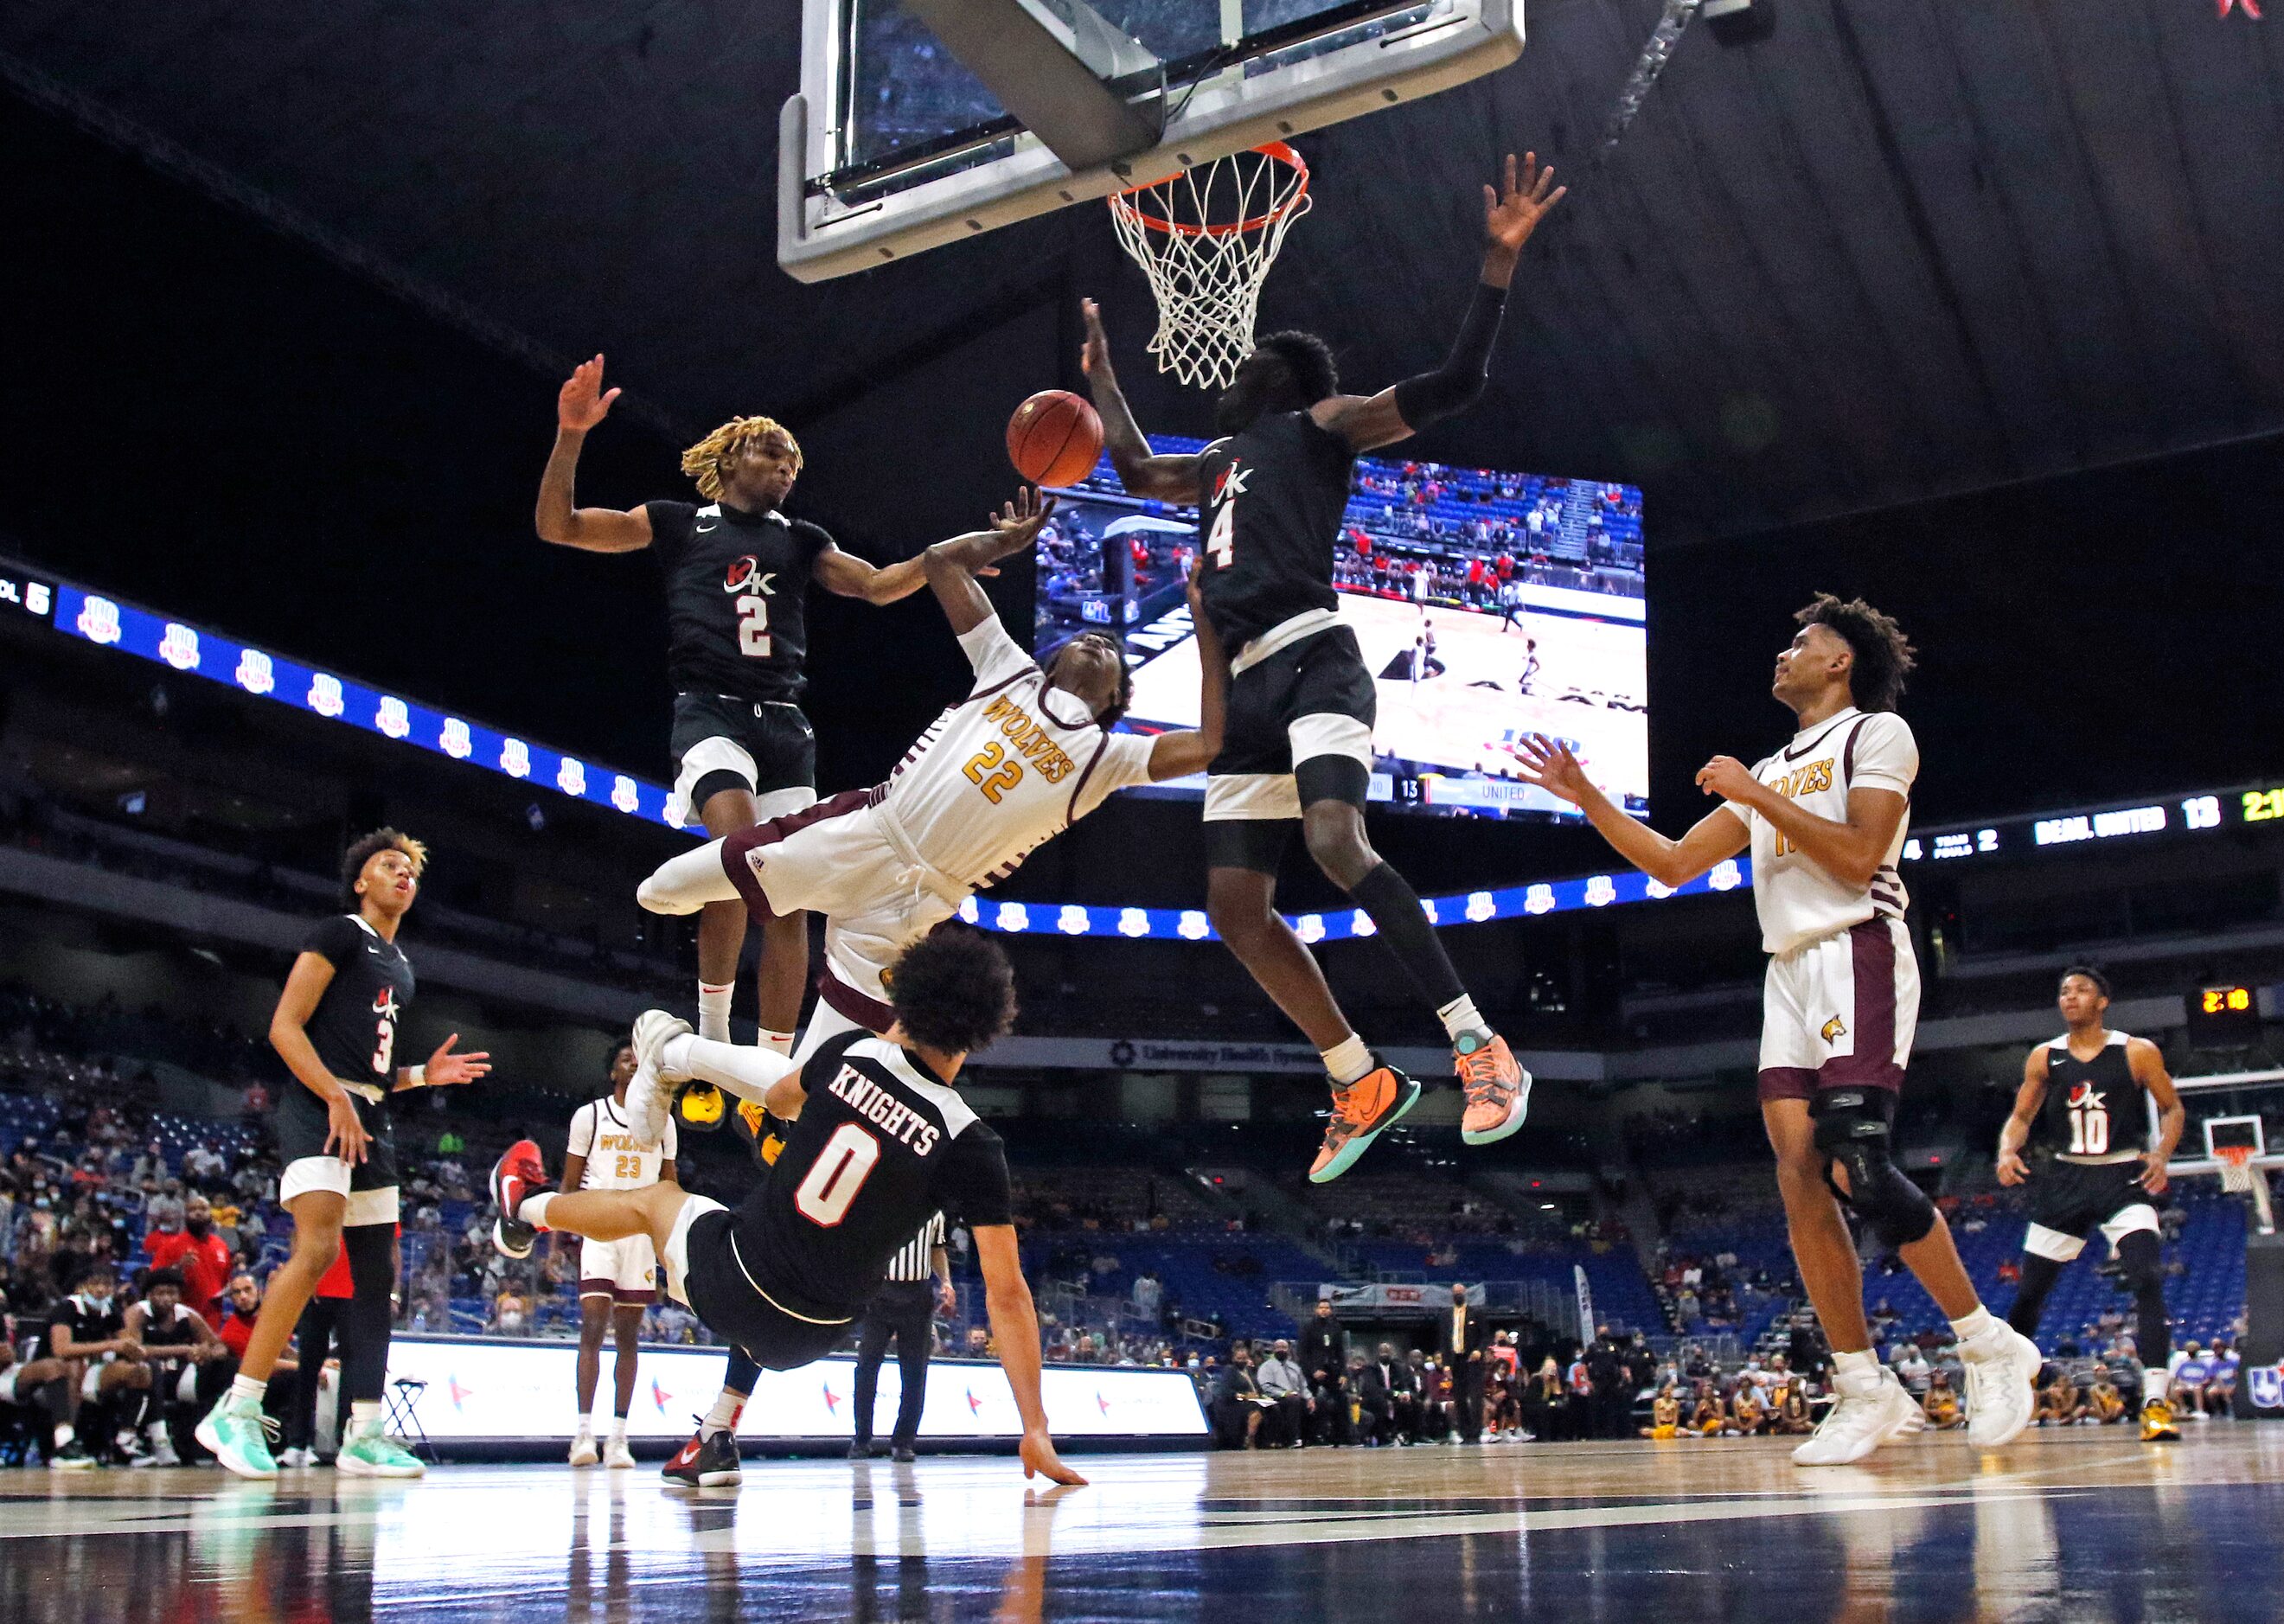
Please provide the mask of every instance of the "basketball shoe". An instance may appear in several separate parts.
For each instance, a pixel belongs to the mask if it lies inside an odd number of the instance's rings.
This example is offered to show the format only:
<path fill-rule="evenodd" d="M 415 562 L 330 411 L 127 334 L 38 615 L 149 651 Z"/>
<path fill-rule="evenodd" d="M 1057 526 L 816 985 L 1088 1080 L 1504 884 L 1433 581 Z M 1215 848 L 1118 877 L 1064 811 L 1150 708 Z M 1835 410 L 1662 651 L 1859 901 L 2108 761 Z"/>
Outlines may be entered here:
<path fill-rule="evenodd" d="M 1379 1134 L 1407 1114 L 1420 1097 L 1420 1084 L 1395 1067 L 1382 1064 L 1351 1085 L 1333 1088 L 1331 1115 L 1321 1147 L 1308 1175 L 1311 1183 L 1323 1183 L 1336 1179 L 1361 1157 Z"/>
<path fill-rule="evenodd" d="M 1925 1414 L 1892 1371 L 1882 1369 L 1854 1392 L 1844 1379 L 1838 1386 L 1836 1401 L 1811 1437 L 1792 1452 L 1795 1464 L 1804 1466 L 1844 1465 L 1860 1460 L 1892 1439 L 1920 1432 L 1925 1425 Z"/>
<path fill-rule="evenodd" d="M 1473 1145 L 1489 1144 L 1510 1136 L 1524 1123 L 1532 1081 L 1531 1074 L 1514 1059 L 1505 1039 L 1496 1035 L 1465 1034 L 1454 1042 L 1454 1069 L 1461 1082 L 1467 1101 L 1462 1119 L 1462 1142 Z"/>
<path fill-rule="evenodd" d="M 525 1198 L 551 1190 L 540 1150 L 535 1142 L 525 1138 L 510 1146 L 496 1165 L 490 1175 L 490 1189 L 497 1211 L 494 1238 L 496 1248 L 505 1256 L 520 1259 L 531 1255 L 538 1228 L 520 1218 L 519 1210 Z"/>
<path fill-rule="evenodd" d="M 2170 1402 L 2163 1399 L 2150 1399 L 2142 1406 L 2140 1440 L 2145 1442 L 2180 1441 L 2181 1434 L 2175 1425 Z"/>

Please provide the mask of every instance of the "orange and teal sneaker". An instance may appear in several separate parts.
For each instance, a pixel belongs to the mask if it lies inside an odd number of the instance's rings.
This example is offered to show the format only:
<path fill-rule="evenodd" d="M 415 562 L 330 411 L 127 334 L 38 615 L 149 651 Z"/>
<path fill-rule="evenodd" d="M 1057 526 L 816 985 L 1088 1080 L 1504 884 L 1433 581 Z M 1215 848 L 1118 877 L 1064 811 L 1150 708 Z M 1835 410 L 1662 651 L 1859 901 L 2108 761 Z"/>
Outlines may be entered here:
<path fill-rule="evenodd" d="M 1514 1134 L 1525 1120 L 1532 1078 L 1514 1058 L 1505 1039 L 1495 1035 L 1465 1034 L 1454 1042 L 1454 1069 L 1461 1082 L 1467 1101 L 1462 1119 L 1462 1139 L 1468 1145 L 1490 1144 Z"/>
<path fill-rule="evenodd" d="M 1324 1183 L 1339 1177 L 1362 1156 L 1380 1133 L 1406 1115 L 1420 1097 L 1420 1084 L 1396 1068 L 1383 1064 L 1351 1085 L 1334 1088 L 1331 1116 L 1322 1145 L 1308 1175 L 1310 1183 Z"/>

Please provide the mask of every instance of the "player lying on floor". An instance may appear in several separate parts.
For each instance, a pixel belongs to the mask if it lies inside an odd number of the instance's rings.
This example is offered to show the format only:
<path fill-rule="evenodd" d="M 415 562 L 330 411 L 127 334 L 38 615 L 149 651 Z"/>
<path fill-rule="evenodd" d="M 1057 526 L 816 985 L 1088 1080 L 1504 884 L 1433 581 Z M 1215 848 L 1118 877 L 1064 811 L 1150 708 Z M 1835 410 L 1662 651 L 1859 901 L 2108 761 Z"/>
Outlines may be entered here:
<path fill-rule="evenodd" d="M 924 555 L 927 580 L 975 674 L 968 696 L 940 714 L 908 751 L 885 785 L 836 795 L 799 813 L 746 829 L 669 860 L 638 887 L 637 902 L 651 912 L 689 915 L 708 904 L 741 897 L 758 919 L 807 910 L 827 919 L 819 1003 L 794 1054 L 803 1059 L 827 1038 L 856 1028 L 883 1032 L 890 1018 L 881 990 L 882 973 L 901 949 L 955 914 L 974 892 L 1007 877 L 1032 852 L 1124 787 L 1199 773 L 1219 750 L 1227 665 L 1192 591 L 1202 672 L 1201 729 L 1148 736 L 1112 732 L 1132 693 L 1119 644 L 1102 633 L 1078 634 L 1038 664 L 1006 633 L 975 577 L 1033 542 L 1055 504 L 1028 489 L 983 531 L 935 544 Z"/>
<path fill-rule="evenodd" d="M 1026 1472 L 1072 1485 L 1084 1481 L 1058 1460 L 1040 1395 L 1040 1335 L 1031 1297 L 1021 1270 L 1003 1145 L 951 1086 L 968 1056 L 1006 1032 L 1015 1010 L 1013 972 L 1001 949 L 981 933 L 954 927 L 911 944 L 891 967 L 893 1024 L 886 1038 L 844 1033 L 801 1065 L 771 1051 L 697 1039 L 681 1021 L 655 1011 L 645 1017 L 637 1048 L 645 1050 L 627 1102 L 631 1133 L 645 1142 L 663 1136 L 669 1094 L 661 1081 L 700 1074 L 793 1125 L 774 1168 L 736 1210 L 665 1183 L 629 1191 L 551 1192 L 537 1144 L 527 1139 L 511 1147 L 493 1170 L 497 1245 L 508 1256 L 527 1256 L 543 1229 L 607 1242 L 647 1234 L 665 1266 L 669 1292 L 765 1369 L 807 1365 L 838 1345 L 883 1278 L 890 1258 L 935 1211 L 969 1227 L 983 1273 L 989 1316 L 1024 1431 L 1019 1450 Z M 708 1438 L 697 1480 L 704 1487 L 736 1480 L 735 1437 L 726 1429 Z"/>

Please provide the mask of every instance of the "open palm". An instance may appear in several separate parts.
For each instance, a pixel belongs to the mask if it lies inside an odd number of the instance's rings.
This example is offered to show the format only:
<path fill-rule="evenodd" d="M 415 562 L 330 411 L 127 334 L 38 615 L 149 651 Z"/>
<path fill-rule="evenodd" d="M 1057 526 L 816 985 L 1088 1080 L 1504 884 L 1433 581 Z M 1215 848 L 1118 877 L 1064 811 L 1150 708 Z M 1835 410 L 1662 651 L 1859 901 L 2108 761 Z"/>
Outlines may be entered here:
<path fill-rule="evenodd" d="M 1487 241 L 1511 253 L 1518 253 L 1541 222 L 1567 192 L 1567 187 L 1553 187 L 1553 167 L 1550 164 L 1541 168 L 1533 152 L 1525 153 L 1520 165 L 1513 153 L 1506 157 L 1502 187 L 1484 186 L 1485 229 Z"/>

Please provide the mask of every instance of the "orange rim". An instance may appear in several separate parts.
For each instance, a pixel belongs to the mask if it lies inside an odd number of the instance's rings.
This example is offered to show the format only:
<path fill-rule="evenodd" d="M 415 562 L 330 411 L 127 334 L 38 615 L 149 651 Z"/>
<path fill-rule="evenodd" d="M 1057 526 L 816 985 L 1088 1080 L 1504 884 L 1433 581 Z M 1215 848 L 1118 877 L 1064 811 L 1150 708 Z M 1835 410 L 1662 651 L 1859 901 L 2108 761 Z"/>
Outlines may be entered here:
<path fill-rule="evenodd" d="M 1227 224 L 1188 224 L 1154 216 L 1128 199 L 1180 178 L 1182 171 L 1122 190 L 1110 199 L 1113 208 L 1122 209 L 1145 228 L 1173 235 L 1218 237 L 1259 230 L 1279 221 L 1308 195 L 1309 170 L 1304 160 L 1287 143 L 1277 142 L 1250 149 L 1255 153 L 1289 167 L 1298 176 L 1298 184 L 1289 196 L 1264 214 Z"/>

